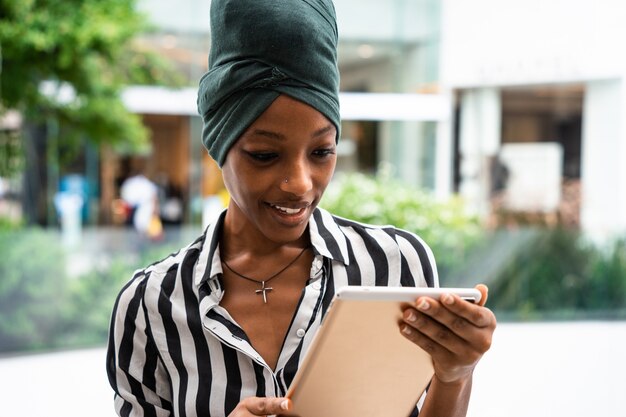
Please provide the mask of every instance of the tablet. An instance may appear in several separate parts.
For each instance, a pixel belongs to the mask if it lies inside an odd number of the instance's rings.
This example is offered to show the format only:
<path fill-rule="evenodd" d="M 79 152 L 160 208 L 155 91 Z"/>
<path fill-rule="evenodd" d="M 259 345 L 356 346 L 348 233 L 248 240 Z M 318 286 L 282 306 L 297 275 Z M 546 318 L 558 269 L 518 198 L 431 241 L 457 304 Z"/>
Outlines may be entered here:
<path fill-rule="evenodd" d="M 405 338 L 399 330 L 403 304 L 412 302 L 418 297 L 426 295 L 437 299 L 442 293 L 457 293 L 463 298 L 476 302 L 480 301 L 481 293 L 476 289 L 442 288 L 370 287 L 348 286 L 340 289 L 336 294 L 286 395 L 294 403 L 290 415 L 302 417 L 405 417 L 410 415 L 430 381 L 434 372 L 430 355 Z"/>

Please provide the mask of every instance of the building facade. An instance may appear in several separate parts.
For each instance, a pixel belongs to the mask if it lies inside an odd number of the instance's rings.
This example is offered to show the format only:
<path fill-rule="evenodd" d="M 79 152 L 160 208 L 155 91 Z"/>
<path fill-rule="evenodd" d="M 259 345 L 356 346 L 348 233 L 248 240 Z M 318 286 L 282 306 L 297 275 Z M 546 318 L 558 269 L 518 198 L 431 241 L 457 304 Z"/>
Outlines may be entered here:
<path fill-rule="evenodd" d="M 626 132 L 624 128 L 626 101 L 623 85 L 626 72 L 626 56 L 619 51 L 626 36 L 626 8 L 622 2 L 615 0 L 592 1 L 588 0 L 506 0 L 443 0 L 442 5 L 442 52 L 441 83 L 457 98 L 459 167 L 458 190 L 479 214 L 487 212 L 490 190 L 488 178 L 489 161 L 508 153 L 512 165 L 519 164 L 510 173 L 518 179 L 534 177 L 538 187 L 543 187 L 553 171 L 557 170 L 562 180 L 560 189 L 546 190 L 538 199 L 550 200 L 548 195 L 556 193 L 560 203 L 568 199 L 578 200 L 579 224 L 593 236 L 602 239 L 626 231 Z M 548 156 L 550 147 L 558 149 L 553 164 L 540 167 L 545 173 L 533 172 L 533 161 Z M 524 152 L 535 157 L 527 163 L 522 162 Z M 519 194 L 520 187 L 509 192 Z M 526 201 L 532 201 L 532 196 L 525 196 Z"/>
<path fill-rule="evenodd" d="M 626 100 L 622 85 L 626 67 L 626 57 L 618 52 L 626 33 L 626 9 L 619 0 L 523 0 L 392 0 L 335 0 L 339 27 L 340 96 L 343 125 L 338 170 L 374 173 L 384 162 L 403 181 L 430 190 L 443 199 L 460 193 L 473 211 L 488 219 L 495 207 L 535 215 L 549 222 L 558 222 L 582 228 L 599 237 L 626 232 L 626 144 L 623 124 Z M 221 174 L 200 143 L 201 122 L 196 110 L 197 82 L 206 70 L 210 39 L 209 15 L 210 1 L 204 0 L 140 0 L 137 4 L 158 30 L 140 37 L 137 42 L 169 59 L 187 80 L 187 87 L 173 91 L 159 87 L 128 87 L 123 98 L 129 110 L 141 115 L 151 134 L 148 156 L 147 176 L 179 195 L 183 205 L 183 222 L 200 222 L 207 202 L 222 191 Z M 90 186 L 87 222 L 109 224 L 117 221 L 115 208 L 121 182 L 128 174 L 134 154 L 87 147 L 82 160 L 59 173 L 49 172 L 52 191 L 65 175 L 80 174 Z"/>

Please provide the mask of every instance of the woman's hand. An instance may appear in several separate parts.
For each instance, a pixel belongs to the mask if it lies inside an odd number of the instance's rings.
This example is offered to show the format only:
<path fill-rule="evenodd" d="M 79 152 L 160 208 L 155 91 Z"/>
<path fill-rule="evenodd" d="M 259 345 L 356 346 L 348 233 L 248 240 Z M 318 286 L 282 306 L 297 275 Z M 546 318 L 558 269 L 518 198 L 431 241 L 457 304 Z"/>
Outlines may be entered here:
<path fill-rule="evenodd" d="M 285 398 L 250 397 L 248 397 L 241 401 L 234 410 L 230 413 L 229 417 L 238 417 L 261 416 L 279 415 L 288 412 L 291 407 L 291 401 Z"/>
<path fill-rule="evenodd" d="M 435 374 L 439 381 L 446 383 L 452 383 L 470 377 L 474 368 L 482 356 L 491 346 L 492 336 L 496 326 L 496 319 L 494 314 L 484 306 L 487 299 L 487 287 L 481 284 L 475 287 L 483 294 L 480 303 L 474 304 L 461 299 L 458 295 L 448 294 L 443 295 L 439 300 L 427 297 L 419 297 L 413 306 L 406 309 L 403 314 L 402 332 L 405 336 L 430 354 L 433 360 Z"/>

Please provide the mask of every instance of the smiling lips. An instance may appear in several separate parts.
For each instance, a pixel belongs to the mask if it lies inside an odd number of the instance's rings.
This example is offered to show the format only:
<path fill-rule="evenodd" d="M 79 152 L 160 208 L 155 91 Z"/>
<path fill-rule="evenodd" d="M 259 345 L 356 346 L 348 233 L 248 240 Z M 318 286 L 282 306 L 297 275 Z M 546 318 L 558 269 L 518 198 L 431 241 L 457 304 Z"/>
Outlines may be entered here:
<path fill-rule="evenodd" d="M 271 204 L 270 206 L 274 209 L 284 214 L 289 215 L 294 215 L 299 214 L 304 211 L 306 207 L 294 208 L 283 207 L 281 206 Z"/>

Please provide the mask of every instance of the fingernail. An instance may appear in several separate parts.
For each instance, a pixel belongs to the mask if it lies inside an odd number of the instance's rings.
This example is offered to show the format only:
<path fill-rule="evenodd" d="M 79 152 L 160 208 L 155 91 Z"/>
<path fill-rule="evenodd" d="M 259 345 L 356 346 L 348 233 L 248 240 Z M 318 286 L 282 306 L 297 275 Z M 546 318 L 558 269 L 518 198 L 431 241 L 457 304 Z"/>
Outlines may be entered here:
<path fill-rule="evenodd" d="M 411 335 L 412 332 L 409 326 L 403 326 L 402 331 L 405 335 Z"/>
<path fill-rule="evenodd" d="M 454 303 L 454 298 L 452 295 L 448 294 L 444 294 L 442 297 L 442 301 L 446 304 L 450 305 Z"/>
<path fill-rule="evenodd" d="M 282 410 L 288 410 L 289 406 L 289 402 L 288 400 L 283 400 L 285 401 L 281 402 L 280 407 Z"/>
<path fill-rule="evenodd" d="M 430 308 L 430 304 L 425 300 L 423 300 L 419 303 L 418 307 L 420 310 L 425 311 L 429 309 Z"/>
<path fill-rule="evenodd" d="M 414 312 L 409 310 L 406 314 L 405 312 L 406 316 L 405 317 L 407 321 L 411 322 L 415 322 L 417 318 L 417 317 Z"/>

